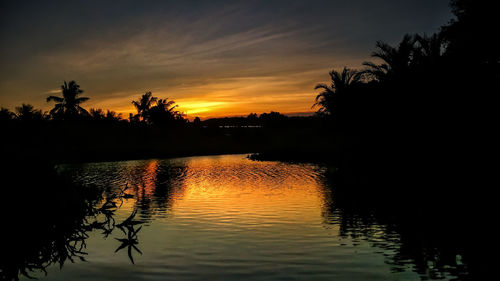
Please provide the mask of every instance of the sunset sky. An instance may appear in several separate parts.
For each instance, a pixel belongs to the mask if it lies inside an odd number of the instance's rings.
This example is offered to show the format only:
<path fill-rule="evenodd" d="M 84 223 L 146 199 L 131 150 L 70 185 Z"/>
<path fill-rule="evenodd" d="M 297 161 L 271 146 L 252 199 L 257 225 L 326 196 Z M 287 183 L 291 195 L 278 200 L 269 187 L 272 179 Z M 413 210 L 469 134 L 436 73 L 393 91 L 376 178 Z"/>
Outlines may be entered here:
<path fill-rule="evenodd" d="M 313 88 L 317 83 L 329 81 L 328 71 L 333 68 L 360 67 L 362 62 L 368 60 L 377 39 L 396 44 L 405 33 L 433 33 L 452 18 L 447 0 L 423 0 L 285 1 L 31 1 L 2 1 L 0 7 L 0 106 L 12 109 L 24 102 L 46 110 L 52 106 L 44 101 L 48 95 L 59 94 L 62 81 L 76 80 L 90 100 L 84 104 L 85 108 L 104 108 L 127 114 L 135 110 L 130 101 L 151 90 L 156 97 L 174 99 L 189 117 L 199 116 L 203 118 L 221 116 L 246 115 L 251 112 L 263 113 L 273 110 L 285 113 L 299 113 L 310 112 L 316 93 Z"/>

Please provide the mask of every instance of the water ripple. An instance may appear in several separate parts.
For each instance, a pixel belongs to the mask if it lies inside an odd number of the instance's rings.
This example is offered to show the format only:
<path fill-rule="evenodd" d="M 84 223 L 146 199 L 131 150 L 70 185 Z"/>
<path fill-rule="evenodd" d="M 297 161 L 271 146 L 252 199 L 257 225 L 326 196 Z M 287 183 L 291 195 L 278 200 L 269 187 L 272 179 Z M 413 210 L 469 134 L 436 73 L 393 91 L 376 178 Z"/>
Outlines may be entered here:
<path fill-rule="evenodd" d="M 389 253 L 385 248 L 373 249 L 373 244 L 383 241 L 384 228 L 370 228 L 372 240 L 360 239 L 340 234 L 340 214 L 326 207 L 331 203 L 331 192 L 320 179 L 324 169 L 316 165 L 250 161 L 243 155 L 221 156 L 195 157 L 161 160 L 146 160 L 68 165 L 61 169 L 71 172 L 76 182 L 98 185 L 111 191 L 129 184 L 133 198 L 125 201 L 123 207 L 118 212 L 118 219 L 127 218 L 133 209 L 139 209 L 139 219 L 149 222 L 138 235 L 143 256 L 138 256 L 134 267 L 128 266 L 126 255 L 113 254 L 114 245 L 108 245 L 113 241 L 103 240 L 96 235 L 89 238 L 88 247 L 90 265 L 81 264 L 69 265 L 64 270 L 50 273 L 51 280 L 86 280 L 90 271 L 94 280 L 105 280 L 113 271 L 113 280 L 144 280 L 148 279 L 199 280 L 383 280 L 399 279 L 386 263 L 384 255 L 376 252 Z M 397 236 L 392 243 L 397 246 Z"/>

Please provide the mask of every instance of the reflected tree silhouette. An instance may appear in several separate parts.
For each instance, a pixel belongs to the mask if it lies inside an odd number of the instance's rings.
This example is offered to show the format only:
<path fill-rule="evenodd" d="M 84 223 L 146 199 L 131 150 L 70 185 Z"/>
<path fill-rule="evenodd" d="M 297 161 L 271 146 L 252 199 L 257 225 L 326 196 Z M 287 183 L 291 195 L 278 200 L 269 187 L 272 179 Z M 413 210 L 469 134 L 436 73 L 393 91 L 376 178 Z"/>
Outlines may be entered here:
<path fill-rule="evenodd" d="M 125 151 L 137 151 L 126 156 L 137 157 L 150 156 L 149 151 L 169 147 L 163 155 L 171 156 L 184 148 L 183 153 L 208 152 L 224 152 L 230 139 L 220 127 L 232 120 L 235 124 L 264 125 L 265 129 L 254 135 L 244 133 L 235 141 L 253 143 L 275 136 L 277 145 L 245 146 L 238 149 L 271 151 L 276 158 L 306 156 L 335 163 L 339 168 L 338 179 L 342 174 L 354 184 L 345 189 L 347 181 L 338 180 L 334 185 L 335 195 L 325 213 L 326 218 L 338 213 L 341 235 L 364 238 L 383 248 L 385 240 L 400 239 L 400 246 L 389 262 L 396 267 L 411 263 L 422 276 L 440 277 L 440 272 L 452 272 L 456 276 L 462 276 L 466 270 L 477 271 L 482 260 L 472 249 L 474 245 L 470 238 L 460 240 L 467 235 L 473 236 L 483 214 L 479 211 L 472 215 L 464 212 L 471 204 L 467 196 L 481 198 L 476 205 L 487 206 L 491 191 L 480 184 L 482 174 L 471 171 L 484 162 L 475 155 L 490 155 L 491 151 L 476 149 L 486 147 L 484 131 L 493 132 L 496 110 L 487 107 L 497 104 L 488 100 L 499 90 L 500 54 L 493 32 L 485 34 L 491 26 L 494 10 L 479 1 L 453 0 L 452 7 L 457 19 L 451 21 L 438 35 L 405 35 L 396 47 L 379 41 L 373 54 L 382 63 L 364 62 L 365 71 L 347 69 L 330 72 L 331 85 L 319 84 L 315 89 L 321 89 L 315 104 L 323 115 L 337 115 L 344 128 L 350 128 L 349 134 L 320 126 L 322 130 L 338 138 L 335 143 L 327 141 L 330 151 L 316 142 L 330 136 L 307 131 L 297 134 L 276 129 L 293 120 L 276 112 L 260 115 L 252 114 L 247 118 L 199 121 L 198 126 L 214 124 L 215 129 L 203 131 L 206 135 L 178 138 L 181 145 L 166 146 L 164 140 L 172 141 L 172 134 L 149 134 L 128 125 L 125 130 L 115 124 L 100 131 L 69 125 L 44 127 L 45 133 L 32 136 L 32 131 L 19 125 L 19 130 L 7 131 L 4 135 L 15 136 L 5 147 L 5 153 L 18 154 L 11 167 L 25 167 L 36 152 L 49 151 L 43 158 L 57 159 L 50 151 L 57 142 L 70 148 L 59 150 L 60 160 L 69 155 L 81 161 L 89 154 L 85 151 L 77 153 L 82 147 L 91 148 L 87 138 L 77 142 L 82 134 L 92 137 L 95 146 L 103 142 L 102 135 L 110 136 L 110 145 L 93 151 L 100 156 L 120 146 L 115 142 L 116 132 L 121 132 L 126 145 L 107 156 L 125 155 Z M 90 231 L 99 230 L 108 238 L 118 227 L 125 235 L 116 251 L 127 248 L 129 258 L 133 262 L 132 252 L 138 252 L 138 233 L 142 229 L 134 218 L 136 211 L 124 222 L 117 224 L 113 216 L 123 200 L 132 196 L 123 190 L 117 195 L 97 189 L 74 187 L 70 188 L 54 179 L 42 164 L 8 176 L 16 181 L 6 183 L 3 200 L 21 201 L 15 209 L 8 209 L 3 242 L 20 241 L 17 252 L 2 251 L 1 256 L 1 273 L 3 279 L 17 279 L 19 274 L 27 276 L 33 271 L 44 270 L 54 262 L 62 267 L 66 261 L 85 260 L 85 242 Z M 142 121 L 160 124 L 166 120 L 182 120 L 173 102 L 166 99 L 158 99 L 149 92 L 133 103 L 139 113 L 130 117 L 131 125 Z M 50 113 L 53 119 L 69 120 L 88 114 L 81 104 L 89 99 L 79 95 L 84 92 L 74 80 L 61 86 L 63 96 L 49 96 L 46 101 L 56 103 Z M 169 171 L 158 171 L 149 191 L 145 183 L 136 186 L 138 196 L 135 207 L 141 209 L 140 216 L 151 217 L 154 208 L 168 208 L 168 200 L 152 201 L 148 192 L 167 197 L 171 193 Z M 6 109 L 0 109 L 0 121 L 18 125 L 18 121 L 44 120 L 43 113 L 24 103 L 15 114 Z M 95 110 L 89 115 L 98 120 L 105 118 L 118 121 L 117 114 Z M 457 227 L 459 218 L 476 225 L 465 231 Z M 443 186 L 433 188 L 428 186 L 437 174 Z M 425 184 L 425 188 L 418 185 L 403 189 L 408 179 Z M 217 143 L 212 150 L 198 143 Z M 153 146 L 150 140 L 161 137 L 160 145 Z M 304 127 L 317 123 L 318 119 L 311 119 Z M 464 69 L 474 70 L 464 79 Z M 466 188 L 458 187 L 463 181 L 470 183 Z M 373 230 L 373 225 L 383 225 L 383 229 Z M 34 179 L 49 178 L 43 184 Z M 377 183 L 384 186 L 379 189 L 373 188 Z M 41 140 L 52 135 L 48 142 Z M 25 210 L 30 216 L 22 216 Z"/>
<path fill-rule="evenodd" d="M 140 216 L 142 221 L 148 221 L 153 216 L 159 212 L 165 211 L 171 207 L 171 200 L 173 193 L 179 192 L 180 185 L 188 168 L 184 165 L 180 166 L 175 165 L 171 166 L 158 165 L 154 159 L 149 162 L 147 161 L 141 169 L 141 173 L 133 179 L 135 193 L 137 196 L 135 203 L 135 208 L 140 210 Z"/>
<path fill-rule="evenodd" d="M 140 221 L 134 220 L 136 213 L 137 215 L 137 210 L 134 210 L 130 216 L 120 224 L 116 225 L 126 236 L 126 238 L 114 238 L 122 243 L 115 251 L 115 253 L 125 248 L 127 248 L 128 257 L 133 264 L 134 262 L 132 252 L 132 248 L 139 253 L 142 254 L 142 253 L 137 246 L 139 243 L 137 236 L 138 232 L 142 229 L 142 225 L 137 228 L 134 227 L 143 223 Z"/>
<path fill-rule="evenodd" d="M 109 237 L 117 228 L 125 233 L 130 245 L 139 252 L 137 234 L 141 228 L 133 228 L 143 223 L 133 220 L 137 211 L 135 210 L 129 218 L 117 224 L 114 217 L 116 212 L 123 203 L 123 200 L 130 197 L 125 188 L 111 194 L 105 194 L 101 188 L 75 185 L 58 175 L 50 168 L 42 169 L 38 168 L 36 176 L 39 185 L 43 190 L 30 189 L 31 180 L 20 183 L 23 189 L 28 191 L 22 198 L 27 205 L 8 217 L 8 221 L 4 221 L 7 232 L 2 234 L 2 241 L 19 241 L 18 247 L 14 251 L 3 248 L 0 258 L 0 280 L 19 280 L 20 275 L 31 279 L 33 273 L 40 272 L 47 274 L 47 268 L 57 263 L 61 269 L 66 262 L 86 261 L 86 241 L 89 237 L 89 233 L 100 230 L 104 237 Z M 132 252 L 127 254 L 133 264 Z M 118 240 L 124 244 L 126 240 Z"/>
<path fill-rule="evenodd" d="M 393 272 L 403 272 L 409 268 L 420 275 L 421 280 L 435 279 L 472 280 L 483 280 L 487 271 L 486 258 L 478 247 L 476 239 L 490 239 L 483 233 L 477 233 L 473 227 L 464 228 L 463 222 L 477 219 L 471 210 L 465 210 L 462 206 L 467 204 L 467 198 L 456 198 L 448 202 L 438 199 L 434 202 L 430 202 L 419 195 L 407 200 L 402 200 L 400 194 L 375 188 L 371 190 L 365 189 L 356 189 L 345 186 L 342 181 L 337 178 L 336 172 L 328 171 L 323 174 L 323 179 L 326 188 L 325 193 L 323 215 L 325 224 L 339 225 L 339 235 L 343 237 L 366 241 L 374 248 L 389 250 L 393 254 L 386 254 L 386 263 L 390 265 Z"/>

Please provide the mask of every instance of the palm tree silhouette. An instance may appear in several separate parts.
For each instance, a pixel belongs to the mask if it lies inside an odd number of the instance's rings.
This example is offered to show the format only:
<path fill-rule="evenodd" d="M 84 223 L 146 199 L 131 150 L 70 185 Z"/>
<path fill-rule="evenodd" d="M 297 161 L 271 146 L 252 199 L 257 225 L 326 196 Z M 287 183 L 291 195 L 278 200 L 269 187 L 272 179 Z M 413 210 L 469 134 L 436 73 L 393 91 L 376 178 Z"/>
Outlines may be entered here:
<path fill-rule="evenodd" d="M 166 125 L 174 121 L 182 119 L 183 114 L 175 110 L 179 105 L 175 105 L 175 101 L 166 99 L 159 99 L 156 104 L 156 105 L 151 108 L 149 114 L 148 118 L 149 118 L 148 122 L 158 125 Z"/>
<path fill-rule="evenodd" d="M 369 68 L 363 72 L 369 74 L 378 81 L 383 81 L 394 77 L 403 75 L 408 72 L 412 62 L 412 58 L 415 48 L 414 46 L 415 40 L 412 35 L 406 34 L 396 48 L 382 41 L 377 41 L 376 44 L 377 51 L 373 52 L 372 57 L 380 58 L 383 62 L 382 64 L 378 64 L 371 62 L 365 62 L 362 64 Z"/>
<path fill-rule="evenodd" d="M 152 96 L 152 92 L 146 92 L 146 93 L 142 95 L 140 99 L 137 101 L 132 101 L 132 104 L 136 107 L 138 114 L 141 118 L 142 121 L 146 121 L 148 118 L 149 112 L 151 108 L 153 105 L 153 103 L 157 101 L 157 98 Z"/>
<path fill-rule="evenodd" d="M 107 110 L 106 113 L 105 117 L 107 120 L 114 121 L 118 121 L 122 120 L 122 114 L 120 113 L 116 113 L 115 111 Z"/>
<path fill-rule="evenodd" d="M 413 60 L 422 64 L 426 67 L 431 67 L 436 65 L 442 57 L 444 52 L 444 44 L 445 44 L 443 36 L 440 34 L 433 34 L 432 36 L 428 36 L 424 34 L 423 36 L 419 35 L 415 35 L 415 42 L 418 43 L 418 48 L 416 48 L 414 52 L 414 56 Z"/>
<path fill-rule="evenodd" d="M 35 109 L 32 105 L 23 103 L 21 106 L 15 108 L 17 113 L 16 116 L 18 120 L 27 122 L 32 121 L 42 120 L 43 116 L 41 110 L 39 110 Z"/>
<path fill-rule="evenodd" d="M 49 113 L 54 117 L 65 119 L 69 119 L 74 118 L 81 114 L 88 115 L 88 111 L 81 107 L 80 104 L 88 100 L 88 97 L 78 97 L 83 91 L 77 83 L 73 80 L 68 83 L 65 80 L 64 83 L 61 87 L 62 91 L 62 97 L 52 96 L 47 97 L 47 102 L 53 101 L 56 102 L 55 106 Z"/>
<path fill-rule="evenodd" d="M 9 121 L 13 119 L 16 115 L 8 109 L 3 107 L 1 108 L 0 109 L 0 122 Z"/>
<path fill-rule="evenodd" d="M 101 109 L 97 109 L 91 108 L 89 112 L 90 117 L 94 120 L 103 120 L 105 118 L 105 114 L 103 110 Z"/>
<path fill-rule="evenodd" d="M 155 107 L 156 108 L 161 111 L 165 112 L 174 117 L 176 116 L 178 112 L 173 110 L 179 106 L 177 105 L 175 105 L 175 101 L 171 100 L 169 102 L 168 98 L 165 99 L 159 99 Z"/>
<path fill-rule="evenodd" d="M 338 99 L 339 95 L 344 95 L 352 86 L 361 82 L 362 76 L 363 73 L 356 71 L 358 70 L 350 69 L 346 67 L 340 72 L 333 70 L 329 73 L 331 80 L 331 85 L 321 84 L 316 85 L 315 89 L 323 89 L 323 91 L 319 94 L 316 97 L 315 103 L 312 107 L 320 106 L 319 113 L 330 114 L 334 113 L 334 106 Z"/>

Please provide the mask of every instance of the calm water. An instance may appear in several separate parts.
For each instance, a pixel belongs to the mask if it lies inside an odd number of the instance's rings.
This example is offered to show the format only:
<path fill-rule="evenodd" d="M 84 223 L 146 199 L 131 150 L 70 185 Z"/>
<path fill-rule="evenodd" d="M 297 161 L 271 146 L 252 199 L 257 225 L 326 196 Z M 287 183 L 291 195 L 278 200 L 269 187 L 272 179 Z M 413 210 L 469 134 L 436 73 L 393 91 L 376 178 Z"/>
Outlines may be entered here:
<path fill-rule="evenodd" d="M 128 184 L 130 197 L 125 199 L 113 217 L 117 224 L 125 220 L 136 210 L 137 230 L 137 250 L 131 247 L 130 252 L 135 264 L 131 263 L 127 246 L 115 252 L 120 246 L 121 240 L 128 235 L 126 231 L 115 230 L 107 237 L 99 230 L 91 231 L 86 242 L 87 262 L 66 263 L 62 269 L 55 265 L 48 268 L 48 275 L 34 274 L 42 280 L 416 280 L 423 277 L 415 272 L 415 265 L 409 261 L 394 262 L 394 257 L 401 246 L 399 235 L 390 231 L 383 225 L 358 223 L 355 217 L 347 227 L 341 213 L 332 206 L 334 195 L 323 176 L 325 168 L 316 165 L 273 162 L 257 162 L 246 159 L 244 154 L 220 156 L 196 157 L 161 160 L 146 160 L 69 165 L 60 167 L 61 172 L 70 174 L 76 182 L 101 186 L 111 194 Z M 437 278 L 451 278 L 446 272 L 439 272 Z"/>

